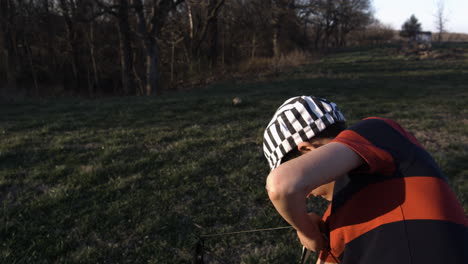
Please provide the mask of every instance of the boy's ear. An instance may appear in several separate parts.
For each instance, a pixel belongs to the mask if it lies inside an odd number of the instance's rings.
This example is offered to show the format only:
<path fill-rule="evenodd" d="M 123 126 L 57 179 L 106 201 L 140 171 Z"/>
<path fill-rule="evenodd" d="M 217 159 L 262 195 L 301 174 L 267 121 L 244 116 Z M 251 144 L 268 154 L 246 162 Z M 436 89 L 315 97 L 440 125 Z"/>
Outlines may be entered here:
<path fill-rule="evenodd" d="M 307 152 L 315 149 L 315 148 L 310 142 L 306 141 L 307 142 L 302 142 L 298 145 L 297 149 L 301 152 L 304 153 L 302 152 Z"/>
<path fill-rule="evenodd" d="M 301 142 L 297 147 L 298 151 L 302 153 L 308 152 L 309 151 L 314 150 L 318 148 L 331 142 L 334 138 L 315 138 L 308 141 Z"/>

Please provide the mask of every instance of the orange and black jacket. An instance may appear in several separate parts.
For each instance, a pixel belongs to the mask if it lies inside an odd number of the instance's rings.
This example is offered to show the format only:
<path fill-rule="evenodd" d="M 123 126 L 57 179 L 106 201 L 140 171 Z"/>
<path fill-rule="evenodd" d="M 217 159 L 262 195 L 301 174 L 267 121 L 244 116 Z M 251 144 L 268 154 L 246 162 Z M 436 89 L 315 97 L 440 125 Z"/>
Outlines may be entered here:
<path fill-rule="evenodd" d="M 322 219 L 329 225 L 331 254 L 323 251 L 319 257 L 329 263 L 358 264 L 397 264 L 468 263 L 468 221 L 462 208 L 455 195 L 448 185 L 447 179 L 431 156 L 417 141 L 413 136 L 392 120 L 379 118 L 368 118 L 361 121 L 339 134 L 334 140 L 350 147 L 363 158 L 367 164 L 336 181 L 333 201 Z"/>

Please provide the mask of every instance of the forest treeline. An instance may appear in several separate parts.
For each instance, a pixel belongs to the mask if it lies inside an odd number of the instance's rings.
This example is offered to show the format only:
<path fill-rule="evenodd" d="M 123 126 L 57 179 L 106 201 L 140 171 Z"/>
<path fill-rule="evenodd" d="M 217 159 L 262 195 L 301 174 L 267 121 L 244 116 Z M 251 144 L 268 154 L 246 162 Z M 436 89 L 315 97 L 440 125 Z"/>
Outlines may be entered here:
<path fill-rule="evenodd" d="M 72 95 L 90 97 L 110 95 L 144 95 L 157 94 L 204 76 L 212 75 L 261 58 L 277 58 L 295 51 L 305 52 L 322 51 L 332 48 L 350 45 L 385 42 L 393 37 L 393 30 L 377 21 L 373 17 L 370 0 L 58 0 L 0 0 L 0 87 L 4 94 L 20 92 L 29 95 Z"/>

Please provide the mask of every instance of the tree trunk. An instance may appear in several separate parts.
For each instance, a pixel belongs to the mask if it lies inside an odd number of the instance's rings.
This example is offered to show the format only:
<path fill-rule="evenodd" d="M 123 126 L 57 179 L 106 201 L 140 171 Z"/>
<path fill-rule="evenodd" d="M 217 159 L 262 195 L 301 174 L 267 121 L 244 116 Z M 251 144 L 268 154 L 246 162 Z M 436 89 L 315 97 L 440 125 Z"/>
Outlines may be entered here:
<path fill-rule="evenodd" d="M 255 58 L 256 44 L 257 46 L 256 41 L 256 35 L 254 34 L 252 38 L 251 51 L 251 59 L 250 57 L 251 63 L 254 61 Z"/>
<path fill-rule="evenodd" d="M 170 71 L 170 82 L 172 86 L 174 79 L 174 73 L 175 55 L 175 49 L 176 45 L 184 39 L 183 37 L 177 40 L 171 41 L 171 54 Z"/>
<path fill-rule="evenodd" d="M 217 61 L 218 53 L 218 16 L 220 9 L 224 4 L 225 0 L 208 0 L 208 3 L 205 18 L 201 23 L 200 29 L 193 37 L 192 51 L 191 52 L 194 57 L 198 58 L 200 54 L 200 50 L 203 42 L 208 38 L 208 49 L 207 56 L 211 65 L 215 65 Z"/>
<path fill-rule="evenodd" d="M 316 50 L 319 50 L 320 46 L 320 40 L 322 36 L 322 25 L 318 25 L 316 26 L 314 42 L 314 46 Z"/>
<path fill-rule="evenodd" d="M 218 52 L 218 12 L 216 11 L 209 15 L 210 16 L 207 27 L 207 31 L 209 47 L 208 52 L 208 59 L 211 67 L 215 68 L 217 64 Z M 209 0 L 209 10 L 216 10 L 216 6 L 218 5 L 218 1 L 216 0 Z"/>
<path fill-rule="evenodd" d="M 83 82 L 87 77 L 83 72 L 83 68 L 84 64 L 82 61 L 82 50 L 83 32 L 77 27 L 79 26 L 76 21 L 73 20 L 74 7 L 70 8 L 66 0 L 60 0 L 61 7 L 63 11 L 64 17 L 66 24 L 69 45 L 70 45 L 72 56 L 72 64 L 73 78 L 72 82 L 74 85 L 74 92 L 79 95 L 86 95 L 86 93 L 82 90 L 83 86 Z"/>
<path fill-rule="evenodd" d="M 32 52 L 30 44 L 24 38 L 24 43 L 26 52 L 27 54 L 29 65 L 31 71 L 32 79 L 33 77 L 34 90 L 33 92 L 34 96 L 39 96 L 39 89 L 37 80 L 37 76 L 33 61 Z"/>
<path fill-rule="evenodd" d="M 81 61 L 81 54 L 82 56 L 81 48 L 82 34 L 78 30 L 76 31 L 72 26 L 69 37 L 71 38 L 70 42 L 72 55 L 73 60 L 72 60 L 74 72 L 74 79 L 75 77 L 74 83 L 76 84 L 75 89 L 76 94 L 80 95 L 84 95 L 83 90 L 83 82 L 86 78 L 84 77 L 83 70 L 82 70 L 84 65 Z M 75 35 L 80 36 L 75 38 L 74 37 Z"/>
<path fill-rule="evenodd" d="M 51 19 L 51 10 L 50 12 L 51 6 L 53 10 L 53 2 L 51 3 L 47 0 L 43 0 L 43 5 L 46 13 L 45 22 L 47 26 L 47 51 L 49 63 L 50 67 L 51 75 L 54 75 L 57 71 L 57 58 L 55 46 L 54 41 L 53 25 Z"/>
<path fill-rule="evenodd" d="M 135 78 L 135 85 L 136 95 L 140 96 L 144 95 L 144 82 L 141 78 L 139 73 L 136 72 L 136 67 L 133 67 L 132 71 L 133 75 Z M 132 65 L 136 65 L 136 59 L 137 57 L 134 52 L 132 52 L 132 56 L 133 60 Z"/>
<path fill-rule="evenodd" d="M 159 63 L 160 57 L 158 44 L 156 40 L 161 34 L 161 30 L 171 10 L 172 10 L 179 4 L 183 2 L 183 0 L 179 0 L 175 2 L 172 0 L 166 0 L 154 1 L 151 7 L 151 11 L 149 15 L 145 15 L 144 8 L 141 0 L 134 0 L 134 6 L 137 16 L 140 34 L 143 37 L 146 54 L 146 74 L 145 95 L 154 94 L 152 93 L 158 94 L 162 92 L 162 88 L 160 82 L 160 74 Z"/>
<path fill-rule="evenodd" d="M 222 21 L 222 32 L 221 49 L 221 62 L 223 67 L 225 66 L 225 62 L 226 44 L 226 24 L 224 18 Z"/>
<path fill-rule="evenodd" d="M 100 86 L 98 70 L 97 66 L 95 53 L 94 36 L 94 32 L 93 23 L 91 22 L 89 26 L 89 31 L 88 44 L 90 52 L 90 58 L 92 70 L 92 76 L 88 76 L 88 96 L 93 97 L 96 91 L 100 90 Z"/>
<path fill-rule="evenodd" d="M 160 89 L 159 84 L 159 73 L 157 72 L 158 68 L 155 64 L 159 62 L 158 55 L 156 47 L 157 45 L 155 37 L 151 33 L 151 31 L 148 31 L 147 21 L 141 0 L 135 0 L 135 10 L 137 14 L 139 29 L 139 31 L 143 38 L 143 41 L 146 54 L 145 74 L 144 93 L 145 95 L 149 95 L 156 92 Z"/>
<path fill-rule="evenodd" d="M 279 35 L 280 31 L 280 19 L 281 21 L 280 14 L 280 9 L 278 5 L 272 7 L 272 22 L 271 20 L 272 26 L 272 31 L 273 29 L 272 36 L 272 37 L 273 56 L 278 58 L 280 54 L 280 50 L 278 40 Z"/>
<path fill-rule="evenodd" d="M 273 32 L 272 33 L 272 39 L 273 53 L 274 57 L 279 57 L 281 54 L 281 49 L 279 41 L 282 37 L 281 35 L 286 26 L 290 5 L 295 1 L 289 0 L 273 0 L 271 10 L 272 10 L 271 19 L 271 24 Z"/>
<path fill-rule="evenodd" d="M 188 11 L 187 10 L 188 15 L 189 27 L 189 36 L 191 41 L 193 41 L 194 33 L 193 15 L 192 12 L 192 5 L 191 1 L 187 1 L 187 5 Z"/>
<path fill-rule="evenodd" d="M 193 68 L 194 62 L 193 64 L 194 52 L 193 54 L 194 48 L 194 27 L 193 18 L 192 1 L 190 0 L 188 1 L 187 2 L 187 10 L 189 29 L 189 44 L 188 53 L 187 51 L 188 56 L 189 72 L 191 73 L 193 72 Z"/>
<path fill-rule="evenodd" d="M 131 43 L 132 42 L 131 31 L 129 21 L 129 6 L 127 0 L 119 0 L 118 19 L 119 39 L 121 71 L 122 84 L 123 90 L 124 95 L 135 95 L 136 93 L 134 70 L 132 46 Z"/>
<path fill-rule="evenodd" d="M 158 95 L 161 91 L 160 85 L 159 64 L 159 51 L 155 41 L 148 41 L 146 48 L 147 53 L 146 58 L 146 77 L 147 81 L 145 87 L 145 94 L 150 95 L 154 93 Z"/>
<path fill-rule="evenodd" d="M 15 33 L 17 30 L 14 28 L 16 24 L 14 20 L 13 15 L 16 11 L 13 2 L 10 0 L 6 0 L 4 1 L 0 1 L 0 16 L 4 19 L 0 19 L 1 24 L 0 25 L 1 34 L 3 34 L 4 48 L 4 52 L 5 56 L 4 60 L 5 66 L 5 72 L 8 90 L 16 90 L 16 73 L 20 70 L 20 66 L 18 56 Z"/>

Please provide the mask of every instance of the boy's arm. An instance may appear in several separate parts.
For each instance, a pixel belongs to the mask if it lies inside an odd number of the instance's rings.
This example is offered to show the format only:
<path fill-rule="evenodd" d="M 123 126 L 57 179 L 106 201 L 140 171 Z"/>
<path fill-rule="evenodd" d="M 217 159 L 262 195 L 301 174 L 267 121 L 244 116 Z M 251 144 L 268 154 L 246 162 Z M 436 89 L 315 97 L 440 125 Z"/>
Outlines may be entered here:
<path fill-rule="evenodd" d="M 270 199 L 281 216 L 297 230 L 300 239 L 304 246 L 309 249 L 315 251 L 323 249 L 325 245 L 319 229 L 320 219 L 314 214 L 307 214 L 305 200 L 307 195 L 316 188 L 322 185 L 333 181 L 350 171 L 364 164 L 363 159 L 351 149 L 345 145 L 340 143 L 332 142 L 325 145 L 281 165 L 270 173 L 267 179 L 267 188 Z"/>

